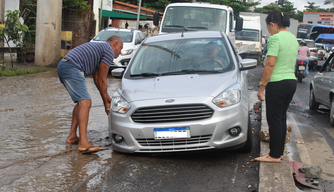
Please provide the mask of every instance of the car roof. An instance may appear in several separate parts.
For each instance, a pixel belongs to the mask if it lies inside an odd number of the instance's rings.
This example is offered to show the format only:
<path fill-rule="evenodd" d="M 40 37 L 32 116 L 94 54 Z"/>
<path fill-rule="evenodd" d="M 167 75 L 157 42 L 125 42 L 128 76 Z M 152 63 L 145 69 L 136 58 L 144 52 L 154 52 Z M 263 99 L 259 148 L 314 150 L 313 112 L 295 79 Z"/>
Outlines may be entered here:
<path fill-rule="evenodd" d="M 334 34 L 320 34 L 317 38 L 317 39 L 321 38 L 325 38 L 334 39 Z"/>
<path fill-rule="evenodd" d="M 205 2 L 199 2 L 189 3 L 185 2 L 182 2 L 178 3 L 174 3 L 170 4 L 165 8 L 172 7 L 193 7 L 210 8 L 223 9 L 228 11 L 232 11 L 232 8 L 229 6 L 222 5 L 212 4 Z"/>
<path fill-rule="evenodd" d="M 141 30 L 131 29 L 123 29 L 111 27 L 108 27 L 100 31 L 122 31 L 127 32 L 136 31 L 136 32 Z"/>
<path fill-rule="evenodd" d="M 193 32 L 184 32 L 172 33 L 161 35 L 149 37 L 145 42 L 145 43 L 149 43 L 162 41 L 171 40 L 177 40 L 183 38 L 187 39 L 196 38 L 221 38 L 227 36 L 223 33 L 218 31 L 197 31 Z"/>
<path fill-rule="evenodd" d="M 303 39 L 297 38 L 297 40 L 302 40 L 312 42 L 314 42 L 314 40 L 308 39 Z"/>

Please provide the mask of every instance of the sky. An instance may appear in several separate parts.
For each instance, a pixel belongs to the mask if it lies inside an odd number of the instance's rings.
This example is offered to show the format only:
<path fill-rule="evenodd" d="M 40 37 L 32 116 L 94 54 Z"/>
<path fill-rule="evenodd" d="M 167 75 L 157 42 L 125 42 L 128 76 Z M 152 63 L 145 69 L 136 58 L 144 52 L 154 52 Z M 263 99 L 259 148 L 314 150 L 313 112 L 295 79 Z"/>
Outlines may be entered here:
<path fill-rule="evenodd" d="M 307 2 L 309 1 L 310 2 L 315 2 L 314 6 L 320 6 L 320 8 L 329 8 L 333 6 L 334 5 L 324 5 L 324 1 L 326 0 L 288 0 L 294 4 L 294 7 L 301 11 L 303 11 L 305 9 L 304 6 L 308 6 Z M 261 0 L 261 5 L 256 6 L 258 7 L 262 7 L 267 5 L 273 2 L 275 2 L 275 0 Z M 256 0 L 253 1 L 256 2 Z"/>

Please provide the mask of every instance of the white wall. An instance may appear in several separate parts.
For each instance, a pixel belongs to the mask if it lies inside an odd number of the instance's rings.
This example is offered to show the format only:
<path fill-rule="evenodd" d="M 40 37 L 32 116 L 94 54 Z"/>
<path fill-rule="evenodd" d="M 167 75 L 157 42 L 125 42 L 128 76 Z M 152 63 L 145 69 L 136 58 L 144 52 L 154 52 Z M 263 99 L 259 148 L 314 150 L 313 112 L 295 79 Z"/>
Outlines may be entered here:
<path fill-rule="evenodd" d="M 99 31 L 100 20 L 99 16 L 100 14 L 99 10 L 101 7 L 101 1 L 103 1 L 102 8 L 104 10 L 112 11 L 113 5 L 113 0 L 94 0 L 93 8 L 93 12 L 95 16 L 96 24 L 96 29 L 95 33 L 97 34 Z M 109 21 L 110 23 L 109 24 L 112 22 L 110 21 Z"/>

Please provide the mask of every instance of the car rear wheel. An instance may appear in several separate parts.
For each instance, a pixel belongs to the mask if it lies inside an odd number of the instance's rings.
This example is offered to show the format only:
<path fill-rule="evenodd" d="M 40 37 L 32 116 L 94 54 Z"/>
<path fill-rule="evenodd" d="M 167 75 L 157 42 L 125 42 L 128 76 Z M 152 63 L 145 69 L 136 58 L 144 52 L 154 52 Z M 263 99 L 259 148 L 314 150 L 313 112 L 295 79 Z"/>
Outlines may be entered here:
<path fill-rule="evenodd" d="M 247 140 L 245 144 L 240 150 L 240 152 L 244 153 L 251 152 L 252 148 L 252 142 L 253 144 L 252 139 L 253 139 L 252 135 L 251 120 L 249 115 L 248 120 L 248 127 L 247 136 Z"/>
<path fill-rule="evenodd" d="M 333 126 L 334 128 L 334 96 L 333 96 L 331 101 L 330 112 L 330 122 L 331 126 Z"/>
<path fill-rule="evenodd" d="M 315 100 L 314 94 L 314 90 L 312 89 L 311 88 L 309 99 L 309 106 L 310 110 L 317 110 L 319 106 L 319 102 L 318 104 Z"/>

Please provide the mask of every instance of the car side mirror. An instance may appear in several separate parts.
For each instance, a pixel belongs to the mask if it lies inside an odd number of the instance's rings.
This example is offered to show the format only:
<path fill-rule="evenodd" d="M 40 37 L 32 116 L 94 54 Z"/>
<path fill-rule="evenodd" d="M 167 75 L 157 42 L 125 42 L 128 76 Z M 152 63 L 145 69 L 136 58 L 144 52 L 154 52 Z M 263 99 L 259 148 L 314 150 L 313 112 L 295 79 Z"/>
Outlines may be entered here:
<path fill-rule="evenodd" d="M 124 68 L 119 68 L 112 70 L 112 72 L 111 73 L 114 78 L 118 79 L 122 79 L 124 72 Z"/>
<path fill-rule="evenodd" d="M 156 26 L 160 25 L 159 24 L 159 20 L 160 14 L 157 10 L 154 14 L 153 19 L 153 24 Z"/>
<path fill-rule="evenodd" d="M 242 71 L 252 69 L 256 67 L 257 65 L 257 60 L 253 59 L 243 59 L 243 61 L 242 59 L 240 63 L 241 65 L 240 69 L 239 67 L 240 71 Z"/>
<path fill-rule="evenodd" d="M 90 42 L 93 38 L 94 37 L 89 37 L 88 41 Z"/>
<path fill-rule="evenodd" d="M 243 18 L 241 17 L 237 17 L 236 20 L 236 24 L 235 31 L 241 31 L 243 27 Z"/>

